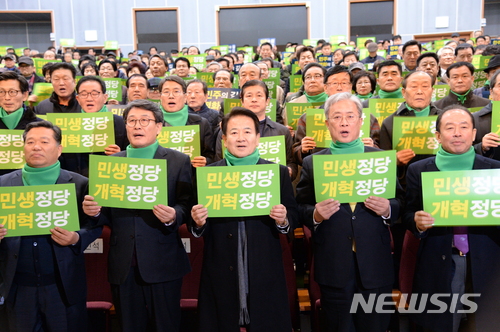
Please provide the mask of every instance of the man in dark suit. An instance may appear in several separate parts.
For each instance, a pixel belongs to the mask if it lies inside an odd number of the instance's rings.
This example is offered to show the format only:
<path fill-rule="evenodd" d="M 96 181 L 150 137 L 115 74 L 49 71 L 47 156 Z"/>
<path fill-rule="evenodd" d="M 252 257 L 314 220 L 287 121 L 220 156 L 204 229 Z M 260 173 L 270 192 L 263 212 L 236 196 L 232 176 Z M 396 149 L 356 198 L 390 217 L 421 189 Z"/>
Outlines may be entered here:
<path fill-rule="evenodd" d="M 394 277 L 389 226 L 398 219 L 400 208 L 400 200 L 370 196 L 364 202 L 341 204 L 333 197 L 317 203 L 315 196 L 313 166 L 313 157 L 309 156 L 304 159 L 300 182 L 297 187 L 297 200 L 300 208 L 301 220 L 313 231 L 315 275 L 321 291 L 321 303 L 326 315 L 329 331 L 347 331 L 355 329 L 359 331 L 385 331 L 389 325 L 390 314 L 382 313 L 367 313 L 358 309 L 355 314 L 349 313 L 355 293 L 360 293 L 367 299 L 369 295 L 391 294 Z M 358 98 L 346 91 L 329 97 L 325 105 L 326 123 L 333 141 L 329 149 L 322 150 L 317 154 L 338 154 L 372 152 L 380 150 L 370 147 L 365 147 L 359 136 L 362 120 L 362 105 Z"/>
<path fill-rule="evenodd" d="M 92 196 L 86 196 L 83 207 L 86 214 L 99 219 L 99 224 L 107 224 L 112 228 L 108 276 L 112 287 L 114 303 L 118 312 L 123 331 L 146 331 L 148 326 L 156 331 L 178 331 L 180 326 L 180 294 L 183 276 L 190 271 L 189 260 L 178 234 L 178 228 L 188 219 L 192 197 L 191 165 L 188 155 L 159 146 L 156 139 L 163 126 L 163 113 L 156 104 L 145 100 L 136 100 L 128 104 L 123 114 L 130 144 L 125 151 L 119 152 L 114 156 L 167 160 L 167 170 L 168 206 L 160 204 L 149 210 L 124 209 L 120 208 L 101 208 Z"/>
<path fill-rule="evenodd" d="M 56 227 L 50 230 L 51 235 L 43 235 L 3 238 L 8 232 L 4 225 L 0 225 L 0 312 L 3 302 L 7 312 L 9 331 L 87 331 L 86 296 L 85 270 L 83 252 L 101 233 L 101 227 L 90 228 L 89 220 L 80 209 L 80 230 L 75 232 Z M 51 184 L 74 183 L 76 187 L 77 202 L 82 202 L 88 188 L 87 178 L 60 168 L 58 158 L 62 151 L 60 129 L 49 122 L 41 121 L 28 124 L 23 136 L 25 144 L 24 148 L 26 163 L 24 168 L 0 177 L 0 186 L 47 185 Z"/>
<path fill-rule="evenodd" d="M 403 219 L 407 226 L 420 240 L 413 290 L 413 296 L 425 294 L 444 294 L 438 299 L 447 304 L 445 312 L 437 314 L 431 311 L 440 308 L 430 303 L 426 304 L 421 313 L 415 314 L 410 317 L 420 326 L 433 331 L 458 331 L 464 314 L 459 311 L 467 308 L 461 296 L 465 293 L 481 293 L 475 316 L 476 329 L 473 328 L 474 320 L 468 315 L 468 327 L 476 331 L 492 331 L 498 329 L 498 301 L 499 287 L 498 278 L 500 271 L 500 230 L 496 227 L 468 227 L 465 231 L 456 227 L 433 227 L 434 219 L 431 214 L 423 210 L 422 184 L 421 173 L 426 172 L 500 168 L 500 162 L 475 154 L 472 145 L 476 133 L 474 117 L 464 106 L 452 105 L 439 114 L 436 124 L 436 136 L 441 145 L 437 155 L 410 165 L 407 176 L 407 189 L 406 193 L 407 207 Z M 451 305 L 452 296 L 458 296 L 456 305 Z M 476 302 L 477 298 L 469 298 L 470 301 Z M 457 234 L 461 235 L 458 239 Z"/>

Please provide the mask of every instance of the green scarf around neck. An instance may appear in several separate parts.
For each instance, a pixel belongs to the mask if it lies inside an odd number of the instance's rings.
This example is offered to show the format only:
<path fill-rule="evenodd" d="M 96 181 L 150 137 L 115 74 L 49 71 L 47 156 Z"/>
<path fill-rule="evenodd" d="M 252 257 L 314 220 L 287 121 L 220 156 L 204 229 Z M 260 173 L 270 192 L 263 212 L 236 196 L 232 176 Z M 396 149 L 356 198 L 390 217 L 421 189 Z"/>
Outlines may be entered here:
<path fill-rule="evenodd" d="M 475 158 L 475 152 L 473 146 L 466 152 L 462 154 L 453 154 L 446 151 L 440 146 L 436 156 L 435 160 L 437 168 L 441 171 L 449 171 L 468 170 L 472 170 Z"/>
<path fill-rule="evenodd" d="M 239 158 L 233 155 L 226 149 L 224 153 L 224 157 L 226 161 L 229 166 L 243 166 L 256 165 L 260 157 L 260 154 L 258 149 L 254 149 L 256 150 L 251 154 L 245 157 Z"/>
<path fill-rule="evenodd" d="M 60 175 L 61 168 L 59 160 L 57 162 L 50 166 L 38 168 L 27 166 L 29 165 L 25 164 L 22 170 L 22 181 L 25 186 L 42 185 L 50 185 L 55 184 Z"/>
<path fill-rule="evenodd" d="M 328 95 L 324 92 L 314 96 L 311 96 L 304 92 L 305 97 L 306 96 L 308 103 L 324 103 L 328 99 Z"/>
<path fill-rule="evenodd" d="M 334 142 L 332 141 L 330 145 L 330 150 L 331 154 L 335 155 L 336 154 L 348 154 L 363 153 L 364 151 L 364 145 L 361 139 L 362 138 L 360 138 L 348 143 Z"/>
<path fill-rule="evenodd" d="M 407 104 L 406 103 L 406 108 L 410 110 L 414 111 L 416 117 L 424 117 L 429 116 L 430 112 L 430 105 L 423 109 L 424 110 L 418 111 L 417 111 L 411 107 Z"/>
<path fill-rule="evenodd" d="M 108 112 L 108 110 L 105 104 L 99 111 L 98 111 L 94 113 L 104 112 Z M 82 107 L 81 112 L 84 113 L 88 113 L 84 111 Z"/>
<path fill-rule="evenodd" d="M 463 105 L 465 102 L 467 98 L 467 95 L 470 93 L 471 89 L 470 89 L 464 94 L 458 94 L 450 90 L 450 92 L 454 94 L 456 96 L 457 96 L 458 101 Z"/>
<path fill-rule="evenodd" d="M 176 112 L 167 112 L 160 104 L 160 109 L 162 110 L 164 117 L 165 122 L 169 124 L 171 126 L 185 126 L 187 122 L 188 116 L 188 106 L 186 105 L 180 110 Z"/>
<path fill-rule="evenodd" d="M 23 107 L 21 106 L 22 107 L 13 112 L 9 114 L 3 109 L 5 108 L 0 107 L 0 118 L 4 123 L 8 129 L 15 129 L 19 123 L 23 115 Z"/>
<path fill-rule="evenodd" d="M 402 88 L 400 86 L 400 88 L 396 90 L 391 92 L 387 92 L 383 90 L 379 90 L 378 94 L 381 99 L 394 98 L 403 98 L 402 92 Z"/>
<path fill-rule="evenodd" d="M 127 157 L 134 158 L 149 159 L 153 159 L 159 145 L 158 141 L 156 139 L 155 143 L 143 148 L 134 148 L 130 145 L 128 145 L 126 149 L 127 155 Z"/>
<path fill-rule="evenodd" d="M 363 101 L 364 100 L 371 98 L 373 95 L 374 94 L 370 92 L 369 94 L 365 95 L 356 94 L 356 95 L 359 99 Z"/>

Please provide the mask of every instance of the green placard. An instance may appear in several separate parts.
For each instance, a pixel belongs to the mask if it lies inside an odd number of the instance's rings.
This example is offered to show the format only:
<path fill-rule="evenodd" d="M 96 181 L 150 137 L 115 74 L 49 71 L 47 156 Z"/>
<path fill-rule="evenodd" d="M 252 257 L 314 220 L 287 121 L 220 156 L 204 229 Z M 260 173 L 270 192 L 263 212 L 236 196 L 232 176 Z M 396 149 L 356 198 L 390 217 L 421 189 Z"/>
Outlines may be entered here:
<path fill-rule="evenodd" d="M 412 149 L 415 154 L 436 154 L 439 147 L 439 144 L 434 134 L 435 132 L 437 116 L 420 117 L 408 116 L 395 116 L 393 119 L 393 138 L 392 147 L 398 151 L 406 149 Z"/>
<path fill-rule="evenodd" d="M 434 47 L 436 52 L 443 47 L 444 47 L 447 42 L 451 40 L 452 39 L 446 39 L 442 40 L 436 40 L 434 44 Z"/>
<path fill-rule="evenodd" d="M 203 53 L 204 54 L 192 55 L 184 55 L 184 57 L 188 59 L 190 62 L 191 66 L 193 66 L 197 68 L 197 69 L 201 71 L 202 70 L 206 67 L 206 58 L 207 54 Z"/>
<path fill-rule="evenodd" d="M 197 176 L 197 181 L 198 203 L 207 208 L 209 217 L 246 217 L 268 215 L 272 207 L 281 203 L 280 192 L 280 173 L 278 164 L 258 164 L 260 165 L 242 166 L 238 166 L 200 167 L 196 168 Z"/>
<path fill-rule="evenodd" d="M 115 114 L 119 116 L 122 116 L 124 111 L 127 106 L 128 105 L 108 105 L 110 104 L 106 105 L 107 108 L 110 113 Z"/>
<path fill-rule="evenodd" d="M 106 93 L 108 96 L 108 101 L 112 99 L 121 102 L 123 98 L 122 95 L 122 79 L 118 78 L 103 78 L 104 83 L 105 81 L 106 87 Z"/>
<path fill-rule="evenodd" d="M 363 45 L 363 47 L 359 49 L 359 58 L 360 60 L 364 59 L 369 56 L 369 52 Z"/>
<path fill-rule="evenodd" d="M 33 88 L 32 94 L 37 96 L 37 102 L 32 104 L 34 105 L 32 106 L 36 106 L 42 101 L 49 98 L 53 92 L 54 91 L 52 83 L 34 83 Z"/>
<path fill-rule="evenodd" d="M 161 132 L 157 138 L 158 141 L 161 146 L 173 149 L 183 153 L 189 156 L 191 160 L 195 157 L 201 156 L 200 139 L 200 130 L 199 125 L 188 125 L 190 126 L 185 126 L 163 127 Z"/>
<path fill-rule="evenodd" d="M 491 132 L 498 134 L 500 134 L 500 101 L 492 101 L 492 105 L 491 124 Z"/>
<path fill-rule="evenodd" d="M 496 169 L 484 169 L 482 170 L 454 171 L 442 172 L 421 172 L 422 183 L 427 185 L 422 185 L 424 210 L 432 215 L 435 219 L 434 226 L 467 226 L 500 225 L 500 200 L 495 199 L 500 193 L 500 170 Z"/>
<path fill-rule="evenodd" d="M 370 196 L 376 196 L 389 199 L 395 197 L 396 181 L 396 154 L 395 150 L 354 154 L 330 155 L 313 155 L 313 163 L 314 181 L 316 201 L 320 202 L 330 198 L 333 198 L 341 203 L 359 202 L 363 202 Z"/>
<path fill-rule="evenodd" d="M 15 51 L 16 55 L 20 56 L 18 57 L 23 56 L 23 50 L 28 47 L 21 47 L 19 48 L 15 48 Z"/>
<path fill-rule="evenodd" d="M 43 66 L 47 63 L 63 62 L 60 60 L 51 60 L 39 58 L 33 58 L 34 63 L 36 71 L 35 70 L 36 75 L 41 76 L 39 77 L 44 77 L 42 70 Z"/>
<path fill-rule="evenodd" d="M 213 88 L 214 86 L 213 73 L 207 72 L 198 72 L 197 74 L 197 78 L 206 83 L 208 88 Z"/>
<path fill-rule="evenodd" d="M 0 55 L 5 55 L 7 53 L 7 49 L 9 48 L 13 48 L 13 46 L 0 46 Z"/>
<path fill-rule="evenodd" d="M 261 80 L 267 85 L 269 92 L 269 98 L 273 99 L 277 99 L 277 88 L 280 84 L 280 82 L 279 78 L 270 78 L 266 79 Z"/>
<path fill-rule="evenodd" d="M 449 85 L 434 85 L 433 88 L 432 100 L 435 101 L 439 100 L 447 96 L 448 96 L 450 89 Z"/>
<path fill-rule="evenodd" d="M 317 107 L 315 106 L 320 106 L 324 103 L 287 103 L 286 106 L 288 125 L 292 127 L 294 131 L 298 129 L 297 128 L 298 121 L 301 115 L 306 112 L 307 109 Z"/>
<path fill-rule="evenodd" d="M 168 205 L 167 188 L 167 161 L 164 159 L 150 159 L 130 158 L 90 155 L 89 168 L 89 195 L 93 196 L 100 206 L 133 209 L 150 209 L 159 204 Z"/>
<path fill-rule="evenodd" d="M 280 68 L 269 68 L 269 79 L 278 79 L 278 83 L 280 78 L 281 73 L 280 72 Z"/>
<path fill-rule="evenodd" d="M 468 108 L 468 110 L 472 113 L 474 113 L 481 110 L 482 109 L 484 108 L 482 107 L 475 107 L 473 108 Z"/>
<path fill-rule="evenodd" d="M 50 234 L 50 230 L 57 226 L 70 231 L 76 231 L 80 229 L 79 218 L 77 204 L 82 204 L 77 199 L 74 183 L 67 184 L 61 184 L 37 186 L 26 186 L 0 187 L 0 222 L 8 231 L 7 237 L 39 235 Z"/>
<path fill-rule="evenodd" d="M 24 130 L 16 130 L 2 129 L 0 132 L 0 169 L 18 169 L 23 167 L 25 162 L 24 159 L 24 143 L 22 137 Z"/>
<path fill-rule="evenodd" d="M 261 158 L 272 162 L 286 166 L 286 151 L 285 138 L 282 134 L 278 136 L 260 137 L 258 149 L 260 154 Z"/>
<path fill-rule="evenodd" d="M 405 100 L 403 98 L 385 99 L 371 98 L 373 99 L 369 99 L 369 107 L 370 111 L 377 119 L 380 126 L 382 126 L 383 120 L 395 112 L 399 107 Z"/>
<path fill-rule="evenodd" d="M 236 48 L 238 52 L 239 51 L 241 50 L 247 53 L 253 53 L 254 51 L 253 52 L 253 47 L 251 46 L 247 46 L 245 47 L 238 47 Z"/>
<path fill-rule="evenodd" d="M 60 46 L 65 47 L 69 47 L 71 48 L 75 46 L 75 39 L 60 39 Z"/>
<path fill-rule="evenodd" d="M 330 35 L 329 42 L 333 45 L 337 45 L 342 42 L 346 42 L 347 44 L 347 39 L 346 35 L 332 35 L 331 37 Z"/>
<path fill-rule="evenodd" d="M 317 147 L 325 148 L 329 147 L 332 141 L 330 133 L 327 127 L 325 122 L 325 118 L 324 109 L 308 108 L 310 109 L 306 109 L 306 120 L 307 124 L 306 129 L 306 136 L 311 137 L 315 140 Z M 370 137 L 370 121 L 365 121 L 366 118 L 370 118 L 369 114 L 369 110 L 364 109 L 362 117 L 363 117 L 363 121 L 362 125 L 360 129 L 360 138 Z"/>
<path fill-rule="evenodd" d="M 374 37 L 358 37 L 357 40 L 357 47 L 358 49 L 365 48 L 365 41 L 370 39 L 374 42 L 376 42 L 376 38 Z"/>
<path fill-rule="evenodd" d="M 290 92 L 298 92 L 303 83 L 302 80 L 302 75 L 290 75 L 289 79 L 290 85 Z"/>
<path fill-rule="evenodd" d="M 118 50 L 119 46 L 118 45 L 118 41 L 105 41 L 104 49 L 107 50 Z"/>
<path fill-rule="evenodd" d="M 487 75 L 484 71 L 480 70 L 476 70 L 474 73 L 474 82 L 472 86 L 472 89 L 483 87 L 487 79 Z"/>
<path fill-rule="evenodd" d="M 488 64 L 492 56 L 473 55 L 472 63 L 474 66 L 476 70 L 483 70 L 488 67 Z"/>
<path fill-rule="evenodd" d="M 211 49 L 216 49 L 220 51 L 222 55 L 224 55 L 228 53 L 229 53 L 229 45 L 220 45 L 216 46 L 212 46 Z"/>
<path fill-rule="evenodd" d="M 115 144 L 113 113 L 108 112 L 96 113 L 47 113 L 47 120 L 60 127 L 63 135 L 62 138 L 63 152 L 68 153 L 80 153 L 103 152 L 108 145 Z"/>

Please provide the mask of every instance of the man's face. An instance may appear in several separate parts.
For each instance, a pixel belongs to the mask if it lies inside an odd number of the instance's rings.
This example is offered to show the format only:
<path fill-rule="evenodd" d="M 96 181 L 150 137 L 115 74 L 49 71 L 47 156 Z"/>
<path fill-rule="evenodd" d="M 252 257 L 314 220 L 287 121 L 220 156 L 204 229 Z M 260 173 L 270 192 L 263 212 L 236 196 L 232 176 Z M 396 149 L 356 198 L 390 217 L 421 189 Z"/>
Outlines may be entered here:
<path fill-rule="evenodd" d="M 195 110 L 195 111 L 200 109 L 205 103 L 208 97 L 204 92 L 202 83 L 197 82 L 195 83 L 191 83 L 187 88 L 187 103 L 189 107 Z"/>
<path fill-rule="evenodd" d="M 239 75 L 239 83 L 240 89 L 247 81 L 252 80 L 261 80 L 260 75 L 260 68 L 257 66 L 253 64 L 245 64 L 240 68 Z"/>
<path fill-rule="evenodd" d="M 5 67 L 7 68 L 11 68 L 15 67 L 15 61 L 9 58 L 5 59 Z"/>
<path fill-rule="evenodd" d="M 442 116 L 439 131 L 434 132 L 438 141 L 442 146 L 444 150 L 450 153 L 459 155 L 469 151 L 475 138 L 476 130 L 473 126 L 471 118 L 469 114 L 462 110 L 449 110 Z"/>
<path fill-rule="evenodd" d="M 53 51 L 49 51 L 49 50 L 44 53 L 44 59 L 53 60 L 55 60 L 55 53 Z"/>
<path fill-rule="evenodd" d="M 263 45 L 260 50 L 260 54 L 261 58 L 273 57 L 272 56 L 272 50 L 270 46 L 268 45 Z"/>
<path fill-rule="evenodd" d="M 458 94 L 464 94 L 468 92 L 471 88 L 474 80 L 474 77 L 466 66 L 455 68 L 450 71 L 450 75 L 449 80 L 450 90 Z"/>
<path fill-rule="evenodd" d="M 419 72 L 410 76 L 407 80 L 406 85 L 406 90 L 404 87 L 402 90 L 403 96 L 409 106 L 415 109 L 422 110 L 430 104 L 433 90 L 431 77 L 424 73 Z"/>
<path fill-rule="evenodd" d="M 266 97 L 264 88 L 260 86 L 253 86 L 245 88 L 244 94 L 241 95 L 242 102 L 242 106 L 250 110 L 256 114 L 260 121 L 265 118 L 265 114 L 266 108 L 269 103 L 269 99 Z"/>
<path fill-rule="evenodd" d="M 154 77 L 159 77 L 163 78 L 164 77 L 167 70 L 167 68 L 163 60 L 157 57 L 153 57 L 150 61 L 149 66 L 150 64 L 151 73 L 152 73 Z"/>
<path fill-rule="evenodd" d="M 342 52 L 343 51 L 340 50 L 336 51 L 333 55 L 333 60 L 335 64 L 338 64 L 343 58 Z"/>
<path fill-rule="evenodd" d="M 88 81 L 83 83 L 79 86 L 79 90 L 76 97 L 81 107 L 85 113 L 92 113 L 97 112 L 102 109 L 107 100 L 108 95 L 103 93 L 101 85 L 95 81 Z"/>
<path fill-rule="evenodd" d="M 254 120 L 246 116 L 235 116 L 230 119 L 227 124 L 227 133 L 222 135 L 225 147 L 227 148 L 230 153 L 236 157 L 241 158 L 248 156 L 253 153 L 258 146 L 260 135 L 256 132 Z"/>
<path fill-rule="evenodd" d="M 190 47 L 188 50 L 188 55 L 195 55 L 199 54 L 198 50 L 194 47 Z"/>
<path fill-rule="evenodd" d="M 29 65 L 22 63 L 24 64 L 20 64 L 18 68 L 21 73 L 23 76 L 28 78 L 32 76 L 35 70 L 34 66 Z"/>
<path fill-rule="evenodd" d="M 432 57 L 426 57 L 422 59 L 421 59 L 420 63 L 417 69 L 417 70 L 426 72 L 430 74 L 434 79 L 436 79 L 438 74 L 439 68 L 437 61 Z"/>
<path fill-rule="evenodd" d="M 381 90 L 388 92 L 392 92 L 397 90 L 400 86 L 403 79 L 399 71 L 397 66 L 385 66 L 381 68 L 377 81 L 379 85 Z"/>
<path fill-rule="evenodd" d="M 232 84 L 230 80 L 230 73 L 225 71 L 218 71 L 214 81 L 214 87 L 219 88 L 231 88 L 232 86 Z"/>
<path fill-rule="evenodd" d="M 317 62 L 316 61 L 313 54 L 309 51 L 306 51 L 301 53 L 299 58 L 298 60 L 298 64 L 301 70 L 303 70 L 306 65 L 313 62 Z"/>
<path fill-rule="evenodd" d="M 325 93 L 329 96 L 342 92 L 351 92 L 352 88 L 352 85 L 350 81 L 350 77 L 348 73 L 344 72 L 329 76 L 327 81 L 324 87 Z"/>
<path fill-rule="evenodd" d="M 24 49 L 23 52 L 23 56 L 30 56 L 30 54 L 31 50 L 29 49 Z"/>
<path fill-rule="evenodd" d="M 228 60 L 229 64 L 227 69 L 229 69 L 231 71 L 235 70 L 234 69 L 234 60 L 231 56 L 227 56 L 227 55 L 223 57 L 224 59 Z"/>
<path fill-rule="evenodd" d="M 156 48 L 150 48 L 149 53 L 151 56 L 156 54 L 158 53 Z"/>
<path fill-rule="evenodd" d="M 134 77 L 129 80 L 128 95 L 129 101 L 133 101 L 139 99 L 147 99 L 148 95 L 148 91 L 147 84 L 146 80 L 142 77 L 138 76 Z"/>
<path fill-rule="evenodd" d="M 153 112 L 139 108 L 133 107 L 129 112 L 126 120 L 127 124 L 126 126 L 127 134 L 130 143 L 133 148 L 143 148 L 151 145 L 155 143 L 157 137 L 162 129 L 162 123 L 156 123 L 153 121 L 148 121 L 148 126 L 142 126 L 139 121 L 136 121 L 133 127 L 129 126 L 130 120 L 138 120 L 144 119 L 149 120 L 155 120 Z"/>
<path fill-rule="evenodd" d="M 71 62 L 73 58 L 71 53 L 65 53 L 64 56 L 64 61 L 70 63 L 71 63 Z"/>
<path fill-rule="evenodd" d="M 325 122 L 328 129 L 334 142 L 348 143 L 356 140 L 359 136 L 362 123 L 362 119 L 360 118 L 358 110 L 354 102 L 347 100 L 343 100 L 334 104 L 329 111 L 328 118 Z"/>
<path fill-rule="evenodd" d="M 486 45 L 486 40 L 482 38 L 478 38 L 480 39 L 476 39 L 476 45 Z"/>
<path fill-rule="evenodd" d="M 489 36 L 485 36 L 485 44 L 488 45 L 491 43 L 491 37 Z"/>
<path fill-rule="evenodd" d="M 58 69 L 51 73 L 51 82 L 53 86 L 55 94 L 62 98 L 70 98 L 75 89 L 76 83 L 72 75 L 72 72 L 68 69 Z"/>
<path fill-rule="evenodd" d="M 393 40 L 394 45 L 400 45 L 402 44 L 402 40 L 401 38 L 397 38 Z"/>
<path fill-rule="evenodd" d="M 162 106 L 166 112 L 176 112 L 181 110 L 184 106 L 186 102 L 186 96 L 183 91 L 182 86 L 175 82 L 171 81 L 166 81 L 162 87 L 161 94 L 161 98 L 160 98 Z"/>
<path fill-rule="evenodd" d="M 243 64 L 244 60 L 244 55 L 240 53 L 237 53 L 238 61 L 237 63 L 239 64 Z"/>
<path fill-rule="evenodd" d="M 32 129 L 27 133 L 24 148 L 25 159 L 28 166 L 38 168 L 48 167 L 56 163 L 62 151 L 62 145 L 58 144 L 54 137 L 54 133 L 52 129 L 42 127 L 38 127 Z"/>
<path fill-rule="evenodd" d="M 175 66 L 176 72 L 176 74 L 180 77 L 188 77 L 189 75 L 189 70 L 188 63 L 184 61 L 180 60 L 182 61 L 178 61 Z"/>
<path fill-rule="evenodd" d="M 0 106 L 9 114 L 17 110 L 22 107 L 23 103 L 27 100 L 29 94 L 28 90 L 22 94 L 19 81 L 15 80 L 2 80 L 0 83 L 0 90 L 6 94 L 4 96 L 0 96 Z M 9 94 L 10 91 L 17 91 L 17 95 L 11 97 Z"/>
<path fill-rule="evenodd" d="M 347 67 L 351 64 L 357 62 L 356 56 L 354 55 L 350 55 L 346 57 L 345 57 L 343 61 L 344 62 L 344 66 L 348 66 Z"/>
<path fill-rule="evenodd" d="M 103 63 L 99 68 L 99 76 L 101 76 L 103 78 L 114 78 L 116 77 L 116 73 L 111 63 Z"/>
<path fill-rule="evenodd" d="M 453 51 L 449 49 L 446 49 L 442 51 L 440 58 L 440 64 L 446 66 L 445 68 L 446 68 L 452 64 L 453 64 L 455 60 L 455 56 Z"/>
<path fill-rule="evenodd" d="M 94 56 L 96 54 L 94 50 L 93 49 L 89 49 L 88 52 L 88 54 Z"/>
<path fill-rule="evenodd" d="M 324 86 L 324 77 L 323 70 L 318 67 L 311 67 L 304 73 L 304 88 L 306 93 L 311 96 L 317 95 L 325 91 Z"/>
<path fill-rule="evenodd" d="M 208 66 L 207 68 L 207 72 L 211 72 L 212 73 L 217 72 L 220 68 L 218 64 L 216 63 L 213 64 Z"/>
<path fill-rule="evenodd" d="M 403 54 L 403 58 L 405 66 L 409 69 L 412 70 L 416 67 L 417 60 L 421 53 L 418 46 L 416 45 L 407 46 Z"/>
<path fill-rule="evenodd" d="M 490 86 L 490 96 L 491 100 L 496 101 L 500 101 L 500 79 L 496 79 L 498 80 L 495 83 L 495 85 Z"/>
<path fill-rule="evenodd" d="M 268 64 L 262 63 L 258 63 L 257 65 L 261 70 L 261 79 L 268 79 L 269 77 L 269 69 L 267 65 Z"/>
<path fill-rule="evenodd" d="M 471 63 L 472 61 L 473 53 L 472 48 L 468 48 L 464 49 L 459 49 L 456 58 L 456 62 L 460 62 L 465 61 Z"/>
<path fill-rule="evenodd" d="M 79 52 L 73 52 L 73 59 L 78 60 L 82 57 L 81 56 Z"/>
<path fill-rule="evenodd" d="M 327 45 L 322 47 L 321 51 L 323 55 L 328 56 L 331 54 L 331 46 Z"/>

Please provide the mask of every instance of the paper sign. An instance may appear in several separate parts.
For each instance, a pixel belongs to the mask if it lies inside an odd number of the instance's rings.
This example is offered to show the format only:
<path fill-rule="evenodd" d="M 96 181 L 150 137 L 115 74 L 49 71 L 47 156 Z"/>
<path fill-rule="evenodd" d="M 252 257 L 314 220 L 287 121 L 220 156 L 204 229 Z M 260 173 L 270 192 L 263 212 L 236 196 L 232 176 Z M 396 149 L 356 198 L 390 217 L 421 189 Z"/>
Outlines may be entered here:
<path fill-rule="evenodd" d="M 185 154 L 189 156 L 191 160 L 195 157 L 201 156 L 200 139 L 200 130 L 199 125 L 190 125 L 188 126 L 183 126 L 163 127 L 161 132 L 158 136 L 157 139 L 160 145 L 164 147 L 176 150 Z"/>
<path fill-rule="evenodd" d="M 435 134 L 437 116 L 420 117 L 408 116 L 395 116 L 393 119 L 393 138 L 392 147 L 398 151 L 406 149 L 412 149 L 415 154 L 436 154 L 439 148 L 439 144 L 434 134 Z"/>
<path fill-rule="evenodd" d="M 0 169 L 18 169 L 23 167 L 25 163 L 24 156 L 24 143 L 22 137 L 24 130 L 14 130 L 2 129 L 0 132 Z"/>

